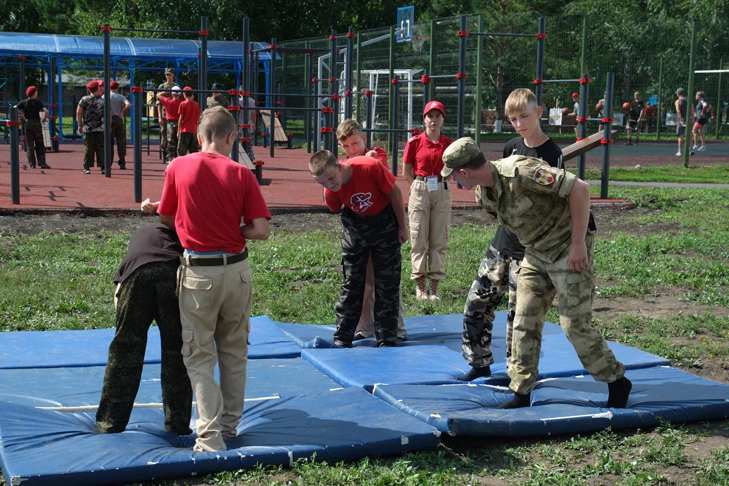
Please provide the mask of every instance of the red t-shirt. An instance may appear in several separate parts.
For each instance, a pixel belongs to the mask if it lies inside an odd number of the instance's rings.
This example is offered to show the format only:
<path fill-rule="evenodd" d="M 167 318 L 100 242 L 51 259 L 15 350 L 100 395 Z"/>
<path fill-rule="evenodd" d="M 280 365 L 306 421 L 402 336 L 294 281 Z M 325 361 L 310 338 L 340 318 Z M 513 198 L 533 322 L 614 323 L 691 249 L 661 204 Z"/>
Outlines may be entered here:
<path fill-rule="evenodd" d="M 443 165 L 442 156 L 444 151 L 453 140 L 443 135 L 441 135 L 438 141 L 434 142 L 429 139 L 424 131 L 418 135 L 411 137 L 406 144 L 403 156 L 404 164 L 412 165 L 414 170 L 415 175 L 423 177 L 439 175 Z"/>
<path fill-rule="evenodd" d="M 165 110 L 165 119 L 169 121 L 176 121 L 179 116 L 179 108 L 182 101 L 180 98 L 175 97 L 161 96 L 158 101 L 164 106 Z"/>
<path fill-rule="evenodd" d="M 337 213 L 344 205 L 357 214 L 370 216 L 378 214 L 390 204 L 389 196 L 395 185 L 395 178 L 392 174 L 381 162 L 374 158 L 365 156 L 360 156 L 349 159 L 346 163 L 351 169 L 351 178 L 335 192 L 328 189 L 324 190 L 325 201 L 330 210 Z"/>
<path fill-rule="evenodd" d="M 183 100 L 179 106 L 179 126 L 178 131 L 181 133 L 191 133 L 196 134 L 200 115 L 199 104 L 193 100 Z"/>
<path fill-rule="evenodd" d="M 375 152 L 375 154 L 373 157 L 386 166 L 387 164 L 388 156 L 387 158 L 387 153 L 382 147 L 376 146 L 369 149 Z"/>
<path fill-rule="evenodd" d="M 245 247 L 246 242 L 240 231 L 241 217 L 246 224 L 257 218 L 270 218 L 270 214 L 253 173 L 247 168 L 220 154 L 205 152 L 198 152 L 174 159 L 166 169 L 161 199 L 158 211 L 160 215 L 173 216 L 175 220 L 175 227 L 183 248 L 195 251 L 222 251 L 230 253 L 240 253 Z"/>

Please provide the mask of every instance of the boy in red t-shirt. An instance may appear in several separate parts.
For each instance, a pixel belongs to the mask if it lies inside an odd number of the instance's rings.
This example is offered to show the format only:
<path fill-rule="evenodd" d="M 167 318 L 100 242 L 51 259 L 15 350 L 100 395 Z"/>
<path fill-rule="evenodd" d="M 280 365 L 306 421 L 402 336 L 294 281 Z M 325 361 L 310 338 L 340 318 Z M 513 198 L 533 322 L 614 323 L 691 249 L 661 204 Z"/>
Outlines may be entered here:
<path fill-rule="evenodd" d="M 198 151 L 197 136 L 197 130 L 200 114 L 200 109 L 199 105 L 194 99 L 192 87 L 186 86 L 182 89 L 184 100 L 180 103 L 178 112 L 179 114 L 178 126 L 179 138 L 177 150 L 177 155 L 181 156 Z"/>
<path fill-rule="evenodd" d="M 345 119 L 338 125 L 336 134 L 340 146 L 344 151 L 347 159 L 364 155 L 375 158 L 387 167 L 387 154 L 383 148 L 377 146 L 367 149 L 366 144 L 366 138 L 361 126 L 355 119 Z M 364 296 L 362 304 L 362 310 L 356 330 L 354 339 L 358 340 L 374 336 L 374 303 L 375 299 L 374 284 L 374 273 L 371 257 L 367 265 Z M 404 326 L 402 302 L 400 302 L 398 317 L 398 338 L 404 340 L 408 337 Z"/>
<path fill-rule="evenodd" d="M 364 156 L 354 157 L 342 165 L 331 151 L 323 150 L 314 154 L 309 162 L 309 169 L 316 182 L 325 187 L 324 196 L 326 204 L 332 212 L 341 212 L 342 231 L 342 262 L 343 282 L 340 298 L 335 308 L 337 328 L 334 335 L 334 344 L 338 347 L 351 347 L 358 321 L 361 314 L 365 283 L 365 275 L 368 259 L 372 257 L 375 279 L 375 332 L 378 346 L 397 346 L 400 340 L 397 335 L 397 317 L 399 312 L 401 260 L 400 247 L 408 238 L 408 234 L 401 193 L 391 172 L 375 158 Z"/>

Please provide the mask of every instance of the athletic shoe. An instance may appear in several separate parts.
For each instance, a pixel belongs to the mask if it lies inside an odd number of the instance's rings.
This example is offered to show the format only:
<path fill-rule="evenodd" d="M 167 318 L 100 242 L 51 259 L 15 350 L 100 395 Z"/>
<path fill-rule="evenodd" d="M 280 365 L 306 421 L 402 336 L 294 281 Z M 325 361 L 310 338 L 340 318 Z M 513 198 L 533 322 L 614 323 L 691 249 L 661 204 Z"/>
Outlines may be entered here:
<path fill-rule="evenodd" d="M 90 169 L 83 169 L 83 173 L 85 174 L 89 174 L 91 173 Z"/>
<path fill-rule="evenodd" d="M 701 152 L 705 150 L 705 145 L 700 145 L 702 146 L 699 146 L 696 150 Z"/>
<path fill-rule="evenodd" d="M 681 151 L 677 151 L 675 155 L 676 156 L 681 156 L 682 154 L 682 152 Z"/>
<path fill-rule="evenodd" d="M 696 151 L 698 147 L 697 145 L 693 145 L 692 147 L 692 151 Z"/>
<path fill-rule="evenodd" d="M 441 300 L 439 296 L 437 294 L 431 293 L 429 296 L 429 300 L 435 302 L 437 302 Z"/>
<path fill-rule="evenodd" d="M 422 301 L 427 300 L 429 299 L 428 295 L 427 290 L 416 287 L 416 300 L 420 300 Z"/>

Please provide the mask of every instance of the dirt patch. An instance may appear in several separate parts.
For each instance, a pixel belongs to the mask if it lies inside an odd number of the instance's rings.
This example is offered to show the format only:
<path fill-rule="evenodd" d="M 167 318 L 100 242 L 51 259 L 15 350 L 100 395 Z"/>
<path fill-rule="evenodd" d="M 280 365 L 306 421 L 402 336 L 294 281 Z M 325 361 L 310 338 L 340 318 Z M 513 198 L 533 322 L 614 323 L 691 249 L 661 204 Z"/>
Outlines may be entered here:
<path fill-rule="evenodd" d="M 724 317 L 729 316 L 729 309 L 721 307 L 702 305 L 682 300 L 677 294 L 681 296 L 681 292 L 676 292 L 677 289 L 670 289 L 670 294 L 649 295 L 638 298 L 622 297 L 608 298 L 596 297 L 593 304 L 593 313 L 596 318 L 603 320 L 614 320 L 627 315 L 636 315 L 651 318 L 663 318 L 674 317 L 678 315 L 700 315 L 709 314 Z"/>

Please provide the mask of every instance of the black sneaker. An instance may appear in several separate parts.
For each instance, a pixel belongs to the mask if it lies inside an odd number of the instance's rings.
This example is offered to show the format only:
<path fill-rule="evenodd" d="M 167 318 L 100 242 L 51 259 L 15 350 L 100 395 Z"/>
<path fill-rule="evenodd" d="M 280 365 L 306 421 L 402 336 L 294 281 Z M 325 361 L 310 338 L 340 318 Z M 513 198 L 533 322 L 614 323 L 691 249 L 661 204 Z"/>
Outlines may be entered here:
<path fill-rule="evenodd" d="M 482 367 L 472 367 L 469 372 L 465 374 L 458 378 L 458 380 L 463 381 L 472 381 L 480 377 L 487 377 L 491 376 L 490 366 L 486 365 L 488 366 Z"/>
<path fill-rule="evenodd" d="M 609 391 L 609 395 L 607 403 L 607 408 L 626 408 L 628 400 L 632 387 L 632 383 L 628 378 L 623 377 L 613 382 L 608 384 Z"/>
<path fill-rule="evenodd" d="M 334 339 L 333 343 L 335 347 L 340 348 L 349 348 L 353 347 L 351 342 L 347 342 L 339 339 Z"/>
<path fill-rule="evenodd" d="M 122 170 L 126 170 L 126 166 L 125 162 L 120 162 L 119 165 L 119 169 Z"/>
<path fill-rule="evenodd" d="M 52 168 L 50 166 L 46 164 L 44 164 L 40 165 L 40 168 L 43 169 L 48 169 Z"/>
<path fill-rule="evenodd" d="M 83 169 L 83 173 L 85 174 L 89 174 L 91 173 L 90 169 Z"/>
<path fill-rule="evenodd" d="M 398 347 L 400 344 L 399 340 L 385 340 L 378 342 L 378 347 Z"/>

